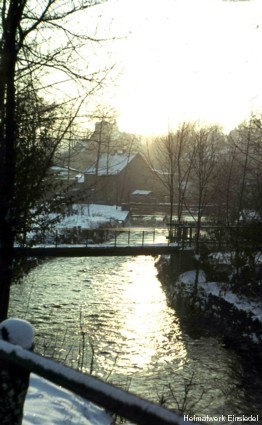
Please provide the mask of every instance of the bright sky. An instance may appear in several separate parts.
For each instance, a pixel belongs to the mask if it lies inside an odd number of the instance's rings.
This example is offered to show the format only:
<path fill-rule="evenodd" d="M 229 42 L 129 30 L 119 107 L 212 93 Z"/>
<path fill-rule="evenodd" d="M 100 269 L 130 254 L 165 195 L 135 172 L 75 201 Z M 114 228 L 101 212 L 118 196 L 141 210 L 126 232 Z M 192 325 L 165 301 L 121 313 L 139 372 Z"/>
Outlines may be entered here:
<path fill-rule="evenodd" d="M 130 33 L 127 39 L 113 43 L 113 58 L 117 58 L 118 66 L 122 71 L 115 85 L 111 86 L 111 92 L 103 100 L 119 111 L 118 123 L 121 130 L 143 134 L 166 133 L 169 128 L 175 128 L 178 123 L 185 120 L 200 120 L 222 124 L 226 130 L 233 128 L 262 105 L 262 0 L 161 0 L 109 0 L 102 6 L 104 19 L 113 19 L 112 30 L 124 34 Z"/>

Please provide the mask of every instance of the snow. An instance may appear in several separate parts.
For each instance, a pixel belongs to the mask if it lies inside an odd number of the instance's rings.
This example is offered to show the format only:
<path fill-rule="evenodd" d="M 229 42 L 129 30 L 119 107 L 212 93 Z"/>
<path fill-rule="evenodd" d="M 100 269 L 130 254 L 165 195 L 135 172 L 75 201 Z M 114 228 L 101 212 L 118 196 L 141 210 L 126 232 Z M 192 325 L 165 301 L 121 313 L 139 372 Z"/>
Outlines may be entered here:
<path fill-rule="evenodd" d="M 132 195 L 137 195 L 146 196 L 152 193 L 152 191 L 146 190 L 136 190 L 132 192 Z"/>
<path fill-rule="evenodd" d="M 116 153 L 118 154 L 107 155 L 109 154 L 102 154 L 99 158 L 98 173 L 97 170 L 97 165 L 95 164 L 87 168 L 85 171 L 86 174 L 96 174 L 96 172 L 99 176 L 106 175 L 116 175 L 120 173 L 127 165 L 137 154 L 125 153 L 121 153 L 123 154 Z"/>
<path fill-rule="evenodd" d="M 200 270 L 198 283 L 199 293 L 206 298 L 209 294 L 220 297 L 232 305 L 239 310 L 241 310 L 251 314 L 253 320 L 258 320 L 262 323 L 262 309 L 261 302 L 255 300 L 253 301 L 245 296 L 233 293 L 229 288 L 225 289 L 224 283 L 216 282 L 207 282 L 206 277 L 204 271 Z M 186 290 L 191 291 L 194 285 L 195 277 L 195 270 L 183 273 L 179 277 L 179 282 L 185 286 Z"/>
<path fill-rule="evenodd" d="M 104 224 L 111 221 L 124 222 L 127 218 L 129 212 L 121 209 L 121 207 L 115 205 L 111 206 L 112 205 L 90 204 L 91 205 L 83 204 L 74 204 L 72 208 L 73 213 L 65 217 L 60 221 L 56 227 L 58 229 L 62 229 L 66 228 L 68 229 L 76 227 L 80 227 L 83 229 L 88 229 L 95 228 L 104 223 Z"/>
<path fill-rule="evenodd" d="M 18 345 L 26 349 L 31 349 L 33 345 L 34 337 L 34 329 L 30 323 L 21 319 L 11 318 L 3 321 L 0 325 L 0 339 L 5 340 L 13 344 Z"/>
<path fill-rule="evenodd" d="M 75 177 L 78 183 L 84 183 L 85 180 L 84 175 L 83 173 L 80 173 L 75 176 Z"/>
<path fill-rule="evenodd" d="M 31 374 L 30 381 L 30 387 L 28 391 L 24 407 L 24 416 L 22 425 L 42 425 L 47 423 L 47 411 L 48 413 L 48 425 L 112 425 L 112 418 L 104 410 L 96 406 L 92 403 L 74 395 L 68 391 L 61 388 L 53 384 L 34 374 Z M 189 423 L 174 413 L 165 410 L 162 417 L 168 422 L 180 425 Z M 158 412 L 158 406 L 151 406 L 151 412 Z M 126 424 L 131 423 L 127 421 Z"/>
<path fill-rule="evenodd" d="M 48 413 L 48 425 L 112 425 L 112 417 L 102 409 L 90 402 L 72 394 L 71 392 L 65 390 L 34 374 L 31 374 L 30 381 L 30 386 L 26 398 L 24 409 L 24 416 L 22 425 L 42 425 L 46 423 L 47 419 L 47 411 Z M 189 424 L 184 420 L 176 414 L 155 405 L 150 405 L 145 401 L 141 400 L 148 412 L 157 414 L 169 423 L 176 423 L 179 425 Z M 123 402 L 129 403 L 133 396 L 125 393 Z M 120 391 L 116 387 L 116 392 Z M 126 424 L 131 423 L 127 421 Z"/>
<path fill-rule="evenodd" d="M 30 381 L 30 386 L 28 391 L 24 408 L 24 414 L 23 425 L 42 425 L 47 423 L 47 411 L 48 413 L 48 425 L 54 425 L 110 425 L 112 422 L 112 418 L 102 409 L 96 406 L 92 403 L 74 395 L 70 392 L 61 388 L 34 374 L 31 374 Z"/>
<path fill-rule="evenodd" d="M 55 220 L 59 219 L 59 221 L 53 228 L 54 231 L 61 232 L 64 230 L 70 230 L 78 228 L 81 230 L 95 229 L 104 226 L 111 226 L 116 227 L 120 224 L 124 224 L 128 217 L 130 211 L 122 210 L 121 206 L 113 205 L 91 204 L 73 204 L 67 215 L 61 218 L 61 214 L 53 213 L 48 214 L 49 220 Z M 35 237 L 35 231 L 31 231 L 27 234 L 29 239 Z"/>
<path fill-rule="evenodd" d="M 24 413 L 22 425 L 42 425 L 48 423 L 48 425 L 108 425 L 112 424 L 112 417 L 107 414 L 105 410 L 61 387 L 31 372 L 30 379 L 30 383 L 24 406 Z M 61 371 L 69 375 L 76 379 L 75 374 L 79 379 L 79 373 L 43 357 L 39 356 L 32 352 L 24 349 L 19 346 L 8 343 L 4 341 L 0 341 L 0 350 L 8 357 L 14 354 L 21 359 L 30 361 L 37 367 L 47 370 L 51 369 L 59 373 Z M 21 327 L 21 321 L 16 319 L 7 319 L 10 323 L 14 335 L 17 335 Z M 24 321 L 23 326 L 29 325 L 32 328 L 28 322 Z M 20 341 L 24 338 L 20 335 Z"/>

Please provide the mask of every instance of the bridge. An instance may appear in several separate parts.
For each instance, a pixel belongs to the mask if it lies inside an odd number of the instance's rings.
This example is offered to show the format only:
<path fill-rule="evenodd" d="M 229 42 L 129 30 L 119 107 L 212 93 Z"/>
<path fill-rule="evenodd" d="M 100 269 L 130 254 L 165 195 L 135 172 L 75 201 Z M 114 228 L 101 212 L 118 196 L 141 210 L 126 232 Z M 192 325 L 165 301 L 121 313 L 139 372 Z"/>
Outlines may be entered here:
<path fill-rule="evenodd" d="M 141 227 L 137 228 L 107 228 L 88 230 L 86 234 L 86 241 L 80 245 L 75 234 L 71 243 L 61 243 L 57 234 L 52 243 L 33 247 L 15 247 L 14 251 L 15 257 L 27 257 L 31 256 L 38 257 L 61 257 L 116 256 L 131 256 L 146 255 L 153 256 L 173 254 L 186 246 L 192 246 L 192 238 L 186 238 L 184 233 L 184 237 L 171 242 L 170 231 L 166 228 L 155 228 Z M 91 239 L 102 242 L 100 243 L 93 243 Z"/>
<path fill-rule="evenodd" d="M 49 246 L 32 248 L 15 248 L 14 251 L 15 257 L 28 257 L 32 256 L 37 257 L 83 257 L 114 256 L 133 256 L 146 255 L 153 256 L 173 254 L 179 250 L 178 246 L 166 245 L 160 245 L 128 246 L 118 246 L 114 247 L 110 246 L 105 246 L 94 245 L 79 247 L 74 246 L 60 247 L 62 246 L 52 247 Z"/>
<path fill-rule="evenodd" d="M 69 232 L 68 240 L 65 242 L 58 233 L 54 237 L 50 243 L 33 247 L 14 247 L 14 255 L 17 257 L 65 257 L 130 256 L 147 255 L 154 256 L 175 254 L 182 251 L 192 251 L 194 249 L 197 231 L 196 224 L 183 223 L 185 224 L 174 224 L 171 231 L 169 227 L 161 228 L 142 227 L 120 228 L 107 228 L 89 229 L 80 235 L 79 229 L 67 229 Z M 255 244 L 258 246 L 261 242 L 261 237 L 252 235 L 251 239 L 246 237 L 246 233 L 243 232 L 244 226 L 237 227 L 233 226 L 230 227 L 202 224 L 200 234 L 200 243 L 204 243 L 208 247 L 213 249 L 223 250 L 233 245 L 236 239 L 241 244 L 247 246 Z"/>

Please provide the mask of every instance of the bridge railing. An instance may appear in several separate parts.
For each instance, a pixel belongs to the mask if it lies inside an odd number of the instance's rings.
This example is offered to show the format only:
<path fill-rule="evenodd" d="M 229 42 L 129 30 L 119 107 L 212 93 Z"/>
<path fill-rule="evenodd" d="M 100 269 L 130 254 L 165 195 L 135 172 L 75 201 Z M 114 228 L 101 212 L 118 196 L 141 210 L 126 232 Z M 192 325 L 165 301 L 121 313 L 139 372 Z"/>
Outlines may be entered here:
<path fill-rule="evenodd" d="M 240 249 L 243 247 L 249 247 L 252 249 L 261 249 L 262 241 L 262 233 L 256 230 L 258 229 L 249 225 L 216 225 L 208 223 L 203 223 L 198 231 L 197 227 L 195 223 L 188 223 L 186 222 L 181 224 L 173 223 L 170 229 L 168 238 L 170 242 L 176 242 L 178 246 L 183 248 L 187 246 L 193 247 L 197 238 L 200 245 L 206 245 L 208 248 L 217 250 L 234 249 Z"/>
<path fill-rule="evenodd" d="M 104 244 L 114 246 L 128 246 L 133 245 L 137 246 L 154 245 L 157 243 L 164 243 L 168 244 L 168 228 L 138 227 L 134 228 L 118 227 L 116 228 L 79 229 L 81 228 L 62 229 L 64 231 L 56 231 L 55 234 L 49 236 L 47 241 L 48 245 L 52 245 L 56 246 L 68 244 L 80 244 L 84 246 L 87 246 L 95 244 Z"/>
<path fill-rule="evenodd" d="M 92 376 L 80 372 L 17 346 L 4 341 L 0 341 L 0 365 L 2 361 L 16 365 L 18 372 L 26 370 L 30 373 L 32 372 L 44 378 L 105 409 L 108 411 L 139 425 L 173 425 L 192 424 L 192 422 L 185 421 L 183 417 L 170 410 L 139 397 Z M 4 413 L 0 408 L 0 416 Z M 10 390 L 10 387 L 5 390 Z"/>
<path fill-rule="evenodd" d="M 169 224 L 164 228 L 142 227 L 128 227 L 85 229 L 77 228 L 63 229 L 63 231 L 50 235 L 48 239 L 41 242 L 41 245 L 52 245 L 56 247 L 68 245 L 91 246 L 100 244 L 113 247 L 130 246 L 137 246 L 143 247 L 147 245 L 168 245 L 172 244 L 182 249 L 189 247 L 193 248 L 196 242 L 206 245 L 214 249 L 224 249 L 241 244 L 250 245 L 255 244 L 261 246 L 262 242 L 257 233 L 259 232 L 248 234 L 249 229 L 248 226 L 229 226 L 217 225 L 206 223 L 202 224 L 199 231 L 195 223 L 183 222 L 185 223 L 175 223 Z"/>
<path fill-rule="evenodd" d="M 78 243 L 87 246 L 94 244 L 104 244 L 116 247 L 133 245 L 140 246 L 160 244 L 164 244 L 168 245 L 175 242 L 181 248 L 188 246 L 192 247 L 195 241 L 196 229 L 195 225 L 182 224 L 180 225 L 176 225 L 171 228 L 167 227 L 163 228 L 139 227 L 107 228 L 87 229 L 83 230 L 77 229 L 65 229 L 66 239 L 64 239 L 64 235 L 56 232 L 52 239 L 49 239 L 49 243 L 57 246 L 65 244 L 65 243 L 74 244 Z M 200 232 L 206 234 L 206 229 Z"/>

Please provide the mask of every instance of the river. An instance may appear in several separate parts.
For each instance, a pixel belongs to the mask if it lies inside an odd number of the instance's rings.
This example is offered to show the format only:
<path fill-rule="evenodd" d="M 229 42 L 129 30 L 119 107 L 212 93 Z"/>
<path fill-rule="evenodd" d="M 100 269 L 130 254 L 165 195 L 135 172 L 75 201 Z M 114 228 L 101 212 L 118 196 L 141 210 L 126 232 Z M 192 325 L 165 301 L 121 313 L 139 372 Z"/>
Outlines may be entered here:
<path fill-rule="evenodd" d="M 10 311 L 11 315 L 29 320 L 34 325 L 36 332 L 36 351 L 64 362 L 69 365 L 93 374 L 156 402 L 163 401 L 169 407 L 199 415 L 256 413 L 242 385 L 242 370 L 241 361 L 235 353 L 224 348 L 220 340 L 206 334 L 192 336 L 181 323 L 177 314 L 168 304 L 165 294 L 157 277 L 157 271 L 152 257 L 135 257 L 61 258 L 46 260 L 29 272 L 20 283 L 12 285 Z"/>

